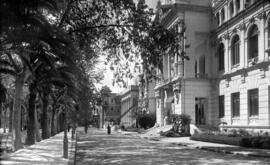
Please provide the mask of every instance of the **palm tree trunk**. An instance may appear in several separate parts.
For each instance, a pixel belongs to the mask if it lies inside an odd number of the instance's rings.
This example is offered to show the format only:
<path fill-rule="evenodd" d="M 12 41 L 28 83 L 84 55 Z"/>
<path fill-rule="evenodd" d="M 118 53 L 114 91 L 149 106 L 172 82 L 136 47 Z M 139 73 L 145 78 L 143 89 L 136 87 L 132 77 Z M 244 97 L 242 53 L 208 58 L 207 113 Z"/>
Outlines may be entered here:
<path fill-rule="evenodd" d="M 39 142 L 41 141 L 40 128 L 37 115 L 37 110 L 34 111 L 35 117 L 35 125 L 36 125 L 35 129 L 36 141 Z"/>
<path fill-rule="evenodd" d="M 51 134 L 53 137 L 56 133 L 55 132 L 55 118 L 56 106 L 54 103 L 52 109 L 52 113 L 51 126 Z"/>
<path fill-rule="evenodd" d="M 13 146 L 15 151 L 21 148 L 22 148 L 21 133 L 21 104 L 22 96 L 24 81 L 24 74 L 17 74 L 16 78 L 15 87 L 15 97 L 14 101 L 13 122 Z"/>
<path fill-rule="evenodd" d="M 44 91 L 43 102 L 42 118 L 41 126 L 42 128 L 41 127 L 42 131 L 42 139 L 46 139 L 50 137 L 50 132 L 48 124 L 48 114 L 47 110 L 48 106 L 48 94 L 45 92 Z"/>
<path fill-rule="evenodd" d="M 11 134 L 13 127 L 13 101 L 10 101 L 9 106 L 9 131 Z"/>
<path fill-rule="evenodd" d="M 3 111 L 2 104 L 4 103 L 0 103 L 0 129 L 2 126 L 2 115 Z"/>
<path fill-rule="evenodd" d="M 36 122 L 35 115 L 35 105 L 36 95 L 35 84 L 30 84 L 29 89 L 30 94 L 29 101 L 28 117 L 27 128 L 27 135 L 26 144 L 29 145 L 35 144 L 35 130 L 36 124 L 35 120 Z"/>
<path fill-rule="evenodd" d="M 6 120 L 7 116 L 7 109 L 5 107 L 4 114 L 4 123 L 3 130 L 4 128 L 4 133 L 6 133 L 6 127 L 7 123 L 6 125 L 7 118 Z"/>

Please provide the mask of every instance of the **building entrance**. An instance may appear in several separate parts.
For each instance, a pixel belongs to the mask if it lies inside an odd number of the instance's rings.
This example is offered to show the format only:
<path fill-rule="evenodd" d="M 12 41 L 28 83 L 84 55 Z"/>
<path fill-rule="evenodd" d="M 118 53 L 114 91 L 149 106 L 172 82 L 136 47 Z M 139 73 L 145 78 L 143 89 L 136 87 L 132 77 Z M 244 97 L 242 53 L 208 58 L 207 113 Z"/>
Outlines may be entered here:
<path fill-rule="evenodd" d="M 195 98 L 195 119 L 196 125 L 205 125 L 205 116 L 206 102 L 206 98 Z"/>

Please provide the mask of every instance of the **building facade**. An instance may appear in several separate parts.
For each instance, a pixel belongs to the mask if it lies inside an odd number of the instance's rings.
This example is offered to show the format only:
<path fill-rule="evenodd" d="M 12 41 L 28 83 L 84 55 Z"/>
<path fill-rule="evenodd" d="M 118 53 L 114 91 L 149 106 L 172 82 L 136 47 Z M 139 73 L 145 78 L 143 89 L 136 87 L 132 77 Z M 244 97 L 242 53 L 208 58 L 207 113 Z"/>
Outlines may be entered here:
<path fill-rule="evenodd" d="M 165 28 L 170 29 L 176 28 L 179 33 L 179 52 L 175 54 L 166 54 L 163 58 L 163 71 L 158 70 L 157 75 L 159 79 L 155 88 L 156 104 L 157 110 L 156 115 L 158 124 L 163 125 L 168 124 L 168 117 L 172 114 L 186 114 L 190 115 L 192 119 L 192 123 L 199 125 L 209 124 L 213 124 L 215 120 L 212 115 L 214 110 L 212 106 L 213 95 L 212 94 L 212 82 L 213 76 L 211 63 L 213 59 L 210 37 L 211 31 L 211 0 L 163 0 L 158 6 L 159 21 Z M 188 55 L 189 61 L 181 58 L 183 54 Z"/>
<path fill-rule="evenodd" d="M 267 0 L 165 0 L 160 2 L 158 8 L 159 20 L 163 26 L 169 29 L 173 28 L 177 28 L 181 37 L 179 54 L 173 55 L 168 54 L 163 57 L 163 71 L 158 71 L 159 81 L 155 87 L 155 91 L 157 111 L 157 122 L 162 125 L 166 124 L 166 118 L 171 114 L 187 114 L 191 116 L 193 124 L 219 126 L 220 124 L 224 127 L 231 128 L 266 129 L 270 128 L 270 73 L 269 69 L 270 37 L 270 17 L 269 13 L 270 7 L 270 2 Z M 185 60 L 178 57 L 182 52 L 188 56 L 191 60 Z"/>
<path fill-rule="evenodd" d="M 149 77 L 146 73 L 143 73 L 138 76 L 139 77 L 138 84 L 139 89 L 138 108 L 140 114 L 151 114 L 155 115 L 156 113 L 156 101 L 154 87 L 155 89 L 156 81 L 155 82 L 154 78 Z"/>
<path fill-rule="evenodd" d="M 136 119 L 138 108 L 138 100 L 139 90 L 138 86 L 134 85 L 130 85 L 121 95 L 121 112 L 120 121 L 120 125 L 126 127 L 135 127 L 136 125 Z"/>
<path fill-rule="evenodd" d="M 270 92 L 269 51 L 269 33 L 269 6 L 270 1 L 264 0 L 226 0 L 228 1 L 214 0 L 212 5 L 216 26 L 215 32 L 217 65 L 216 69 L 217 73 L 217 84 L 215 87 L 218 91 L 217 109 L 219 109 L 219 115 L 218 117 L 220 122 L 226 123 L 226 127 L 252 128 L 267 129 L 270 125 L 269 96 Z"/>
<path fill-rule="evenodd" d="M 109 123 L 119 124 L 120 122 L 119 117 L 120 119 L 121 113 L 121 96 L 117 94 L 113 93 L 108 93 L 104 96 L 103 101 L 103 105 L 102 107 L 103 109 L 101 113 L 104 113 L 104 121 L 105 126 Z"/>

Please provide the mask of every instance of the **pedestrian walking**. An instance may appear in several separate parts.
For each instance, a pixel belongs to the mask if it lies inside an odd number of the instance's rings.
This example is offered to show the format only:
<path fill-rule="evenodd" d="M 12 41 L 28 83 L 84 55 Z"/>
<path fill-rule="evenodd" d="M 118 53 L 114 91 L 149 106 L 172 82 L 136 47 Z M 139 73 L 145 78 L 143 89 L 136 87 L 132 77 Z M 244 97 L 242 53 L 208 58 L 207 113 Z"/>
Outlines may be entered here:
<path fill-rule="evenodd" d="M 88 124 L 85 124 L 84 128 L 85 130 L 85 134 L 87 134 L 88 126 Z"/>
<path fill-rule="evenodd" d="M 108 135 L 112 134 L 111 133 L 111 128 L 109 124 L 108 123 L 107 130 Z"/>

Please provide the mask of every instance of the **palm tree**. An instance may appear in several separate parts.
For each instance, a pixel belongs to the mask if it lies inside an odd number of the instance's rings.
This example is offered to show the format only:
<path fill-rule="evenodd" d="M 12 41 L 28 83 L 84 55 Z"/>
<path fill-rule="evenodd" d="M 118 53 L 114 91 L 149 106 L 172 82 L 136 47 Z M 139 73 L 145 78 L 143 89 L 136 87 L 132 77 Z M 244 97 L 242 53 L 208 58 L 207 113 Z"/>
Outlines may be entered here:
<path fill-rule="evenodd" d="M 31 63 L 29 56 L 37 52 L 32 53 L 30 52 L 37 51 L 31 48 L 38 43 L 43 43 L 43 47 L 44 56 L 56 56 L 62 59 L 67 55 L 69 55 L 73 52 L 67 44 L 67 40 L 61 31 L 50 24 L 43 14 L 44 10 L 41 9 L 51 9 L 56 10 L 56 2 L 52 0 L 42 0 L 38 1 L 34 0 L 3 0 L 1 7 L 1 20 L 2 30 L 0 36 L 2 45 L 0 49 L 1 57 L 4 55 L 15 72 L 15 85 L 14 116 L 14 148 L 16 150 L 22 147 L 21 141 L 20 120 L 21 104 L 23 89 L 23 87 L 26 81 L 32 73 Z"/>

